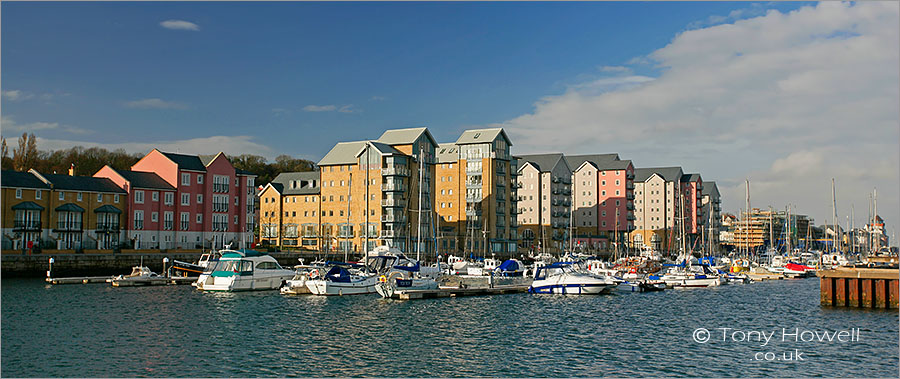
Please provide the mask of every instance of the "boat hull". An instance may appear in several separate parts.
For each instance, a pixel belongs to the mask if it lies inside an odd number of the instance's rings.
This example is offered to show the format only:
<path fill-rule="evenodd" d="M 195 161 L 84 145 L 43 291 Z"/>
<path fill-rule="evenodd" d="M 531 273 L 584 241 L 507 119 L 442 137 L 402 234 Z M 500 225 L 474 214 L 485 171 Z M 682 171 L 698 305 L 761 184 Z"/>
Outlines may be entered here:
<path fill-rule="evenodd" d="M 292 271 L 288 274 L 274 275 L 263 277 L 256 276 L 245 278 L 238 276 L 232 276 L 226 277 L 205 275 L 198 280 L 197 289 L 204 291 L 219 292 L 253 291 L 264 290 L 274 290 L 280 288 L 285 281 L 292 279 L 294 275 Z"/>
<path fill-rule="evenodd" d="M 357 282 L 335 282 L 324 280 L 310 280 L 305 283 L 307 287 L 313 295 L 322 296 L 333 296 L 356 295 L 368 294 L 375 293 L 375 285 L 377 282 L 377 278 L 373 276 Z"/>
<path fill-rule="evenodd" d="M 610 293 L 617 285 L 604 283 L 579 283 L 577 284 L 559 284 L 537 285 L 533 284 L 529 289 L 529 293 L 544 294 L 584 295 L 594 295 Z"/>

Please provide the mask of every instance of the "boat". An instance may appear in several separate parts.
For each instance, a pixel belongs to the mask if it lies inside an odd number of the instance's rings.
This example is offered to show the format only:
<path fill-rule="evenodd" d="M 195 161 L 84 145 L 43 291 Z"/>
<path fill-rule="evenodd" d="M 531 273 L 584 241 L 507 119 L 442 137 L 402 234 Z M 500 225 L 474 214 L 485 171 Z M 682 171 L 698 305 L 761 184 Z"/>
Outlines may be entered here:
<path fill-rule="evenodd" d="M 375 292 L 374 286 L 377 282 L 377 278 L 375 274 L 367 269 L 364 265 L 339 262 L 327 262 L 327 272 L 321 277 L 317 279 L 310 279 L 305 282 L 307 287 L 313 295 L 324 296 L 334 296 L 353 295 L 370 294 Z"/>
<path fill-rule="evenodd" d="M 494 276 L 524 276 L 526 270 L 526 266 L 520 261 L 516 259 L 508 259 L 493 271 Z"/>
<path fill-rule="evenodd" d="M 379 246 L 367 255 L 367 266 L 376 273 L 374 291 L 384 298 L 391 298 L 397 291 L 438 289 L 437 279 L 441 274 L 440 270 L 434 270 L 429 267 L 422 267 L 419 261 L 407 257 L 397 249 L 384 246 Z"/>
<path fill-rule="evenodd" d="M 173 264 L 170 272 L 174 273 L 174 276 L 184 276 L 182 277 L 198 276 L 204 272 L 209 265 L 209 263 L 217 261 L 221 255 L 218 251 L 202 254 L 196 263 L 191 263 L 177 260 L 173 260 Z"/>
<path fill-rule="evenodd" d="M 726 280 L 711 270 L 707 266 L 701 265 L 697 266 L 691 265 L 687 265 L 683 267 L 673 267 L 665 274 L 658 278 L 665 282 L 668 287 L 675 288 L 705 287 L 718 286 L 726 283 Z"/>
<path fill-rule="evenodd" d="M 200 276 L 196 284 L 196 289 L 204 291 L 223 291 L 228 292 L 258 290 L 271 290 L 280 288 L 284 282 L 293 278 L 296 273 L 292 270 L 282 268 L 274 258 L 261 252 L 246 249 L 238 250 L 222 249 L 220 258 L 209 266 Z"/>
<path fill-rule="evenodd" d="M 156 273 L 152 272 L 147 266 L 134 266 L 131 273 L 127 275 L 119 275 L 106 280 L 109 284 L 110 282 L 112 286 L 119 287 L 132 286 L 149 285 L 154 279 L 158 279 L 163 282 L 166 278 L 161 277 Z"/>
<path fill-rule="evenodd" d="M 320 278 L 324 271 L 325 266 L 321 265 L 297 265 L 295 268 L 295 272 L 294 277 L 286 281 L 279 289 L 281 294 L 290 295 L 296 295 L 311 294 L 311 292 L 307 285 L 307 280 L 314 280 Z"/>
<path fill-rule="evenodd" d="M 594 275 L 587 272 L 576 269 L 574 262 L 559 262 L 536 268 L 534 280 L 528 290 L 529 293 L 543 294 L 569 294 L 573 295 L 592 294 L 603 294 L 611 292 L 618 285 L 619 281 L 611 277 Z"/>

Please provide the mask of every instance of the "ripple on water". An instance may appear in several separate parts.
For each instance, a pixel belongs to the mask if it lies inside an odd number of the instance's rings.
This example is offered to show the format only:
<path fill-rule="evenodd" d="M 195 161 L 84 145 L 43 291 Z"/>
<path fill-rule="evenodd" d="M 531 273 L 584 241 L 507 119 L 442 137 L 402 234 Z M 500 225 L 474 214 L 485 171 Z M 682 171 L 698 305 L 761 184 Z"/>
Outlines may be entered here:
<path fill-rule="evenodd" d="M 201 293 L 187 286 L 112 289 L 103 285 L 46 286 L 39 280 L 2 280 L 2 373 L 6 376 L 192 376 L 196 377 L 369 376 L 439 376 L 462 377 L 505 376 L 724 376 L 896 376 L 897 366 L 898 312 L 819 307 L 818 282 L 813 279 L 725 286 L 716 288 L 640 294 L 623 292 L 608 296 L 541 296 L 522 294 L 488 297 L 450 298 L 405 302 L 379 299 L 374 296 L 320 297 L 282 296 L 276 292 L 224 294 Z M 822 330 L 861 328 L 861 340 L 850 344 L 779 341 L 764 347 L 757 344 L 715 341 L 705 344 L 694 343 L 690 333 L 699 328 L 772 331 L 787 328 Z M 755 352 L 778 351 L 803 350 L 807 359 L 801 362 L 753 362 Z"/>

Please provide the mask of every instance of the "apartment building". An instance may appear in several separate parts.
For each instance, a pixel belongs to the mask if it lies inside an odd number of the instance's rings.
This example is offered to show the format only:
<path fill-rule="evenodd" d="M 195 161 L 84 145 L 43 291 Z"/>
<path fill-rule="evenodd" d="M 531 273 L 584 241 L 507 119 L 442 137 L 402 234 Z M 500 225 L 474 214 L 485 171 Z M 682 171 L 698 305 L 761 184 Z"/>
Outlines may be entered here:
<path fill-rule="evenodd" d="M 438 148 L 436 172 L 436 208 L 439 218 L 441 243 L 438 251 L 458 254 L 464 252 L 484 256 L 491 254 L 510 256 L 517 252 L 518 230 L 517 214 L 518 210 L 517 181 L 516 181 L 518 162 L 510 153 L 511 142 L 502 128 L 465 130 L 455 142 L 440 144 Z"/>
<path fill-rule="evenodd" d="M 320 171 L 282 173 L 277 176 L 260 191 L 259 198 L 260 210 L 260 242 L 265 245 L 273 245 L 285 248 L 298 248 L 310 250 L 316 250 L 323 249 L 330 250 L 337 245 L 331 238 L 325 239 L 320 226 L 322 217 L 320 177 Z"/>
<path fill-rule="evenodd" d="M 118 247 L 121 240 L 121 225 L 127 194 L 108 179 L 79 176 L 74 176 L 74 166 L 69 175 L 40 173 L 34 170 L 26 172 L 3 171 L 0 178 L 2 185 L 2 207 L 3 249 L 19 250 L 36 248 L 69 250 L 88 249 L 112 249 Z"/>
<path fill-rule="evenodd" d="M 636 168 L 634 182 L 635 230 L 630 233 L 630 241 L 634 247 L 648 246 L 658 251 L 678 251 L 677 243 L 681 225 L 676 215 L 678 204 L 683 187 L 681 181 L 684 174 L 680 167 L 662 167 L 658 168 Z"/>
<path fill-rule="evenodd" d="M 519 156 L 518 197 L 519 213 L 517 218 L 521 229 L 520 248 L 526 251 L 538 251 L 560 253 L 567 247 L 572 203 L 572 170 L 561 153 L 525 155 Z"/>
<path fill-rule="evenodd" d="M 721 196 L 715 181 L 708 181 L 703 184 L 702 197 L 702 209 L 701 213 L 704 220 L 701 220 L 704 226 L 700 233 L 705 244 L 712 246 L 714 250 L 718 250 L 719 244 L 719 234 L 722 229 L 721 220 Z"/>
<path fill-rule="evenodd" d="M 229 244 L 236 248 L 250 246 L 255 228 L 254 205 L 256 197 L 255 174 L 235 168 L 223 152 L 213 155 L 191 155 L 163 152 L 155 148 L 131 167 L 131 172 L 153 173 L 165 182 L 166 186 L 149 177 L 154 183 L 152 188 L 134 188 L 131 178 L 141 175 L 102 169 L 94 176 L 110 178 L 133 198 L 127 235 L 135 249 L 175 248 L 221 248 Z M 154 211 L 155 202 L 163 202 L 158 208 Z M 173 193 L 168 187 L 174 188 L 174 199 L 167 195 Z"/>
<path fill-rule="evenodd" d="M 608 250 L 617 242 L 621 248 L 628 241 L 627 234 L 634 229 L 634 168 L 631 160 L 620 160 L 618 154 L 597 154 L 595 155 L 574 155 L 565 157 L 567 163 L 572 169 L 572 202 L 574 241 L 575 247 L 587 251 Z"/>

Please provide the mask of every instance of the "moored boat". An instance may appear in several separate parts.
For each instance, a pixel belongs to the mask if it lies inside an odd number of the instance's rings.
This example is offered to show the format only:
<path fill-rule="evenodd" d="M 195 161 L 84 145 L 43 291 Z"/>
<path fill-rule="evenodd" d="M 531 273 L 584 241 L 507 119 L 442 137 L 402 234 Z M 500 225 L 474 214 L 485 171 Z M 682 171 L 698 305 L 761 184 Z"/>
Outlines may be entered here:
<path fill-rule="evenodd" d="M 608 293 L 614 289 L 618 284 L 617 280 L 607 276 L 600 276 L 577 270 L 571 262 L 558 262 L 546 266 L 538 267 L 535 274 L 534 280 L 528 290 L 529 293 L 550 294 L 570 294 L 574 295 L 587 294 L 601 294 Z"/>
<path fill-rule="evenodd" d="M 220 258 L 209 266 L 200 276 L 196 284 L 196 289 L 204 291 L 222 291 L 229 292 L 236 291 L 267 290 L 278 289 L 286 281 L 294 277 L 295 271 L 282 268 L 273 257 L 253 250 L 222 250 Z"/>

